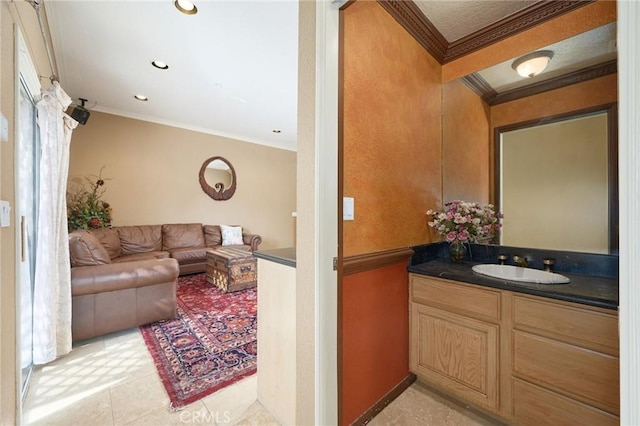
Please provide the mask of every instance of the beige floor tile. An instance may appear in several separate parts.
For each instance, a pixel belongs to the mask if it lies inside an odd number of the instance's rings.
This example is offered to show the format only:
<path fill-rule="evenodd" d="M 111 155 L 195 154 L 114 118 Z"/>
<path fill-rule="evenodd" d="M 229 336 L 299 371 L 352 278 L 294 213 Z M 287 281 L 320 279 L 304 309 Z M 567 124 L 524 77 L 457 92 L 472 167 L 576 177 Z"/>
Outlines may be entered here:
<path fill-rule="evenodd" d="M 225 423 L 232 423 L 240 419 L 248 408 L 257 400 L 257 375 L 254 375 L 221 390 L 201 400 L 211 413 L 218 418 L 230 419 Z"/>
<path fill-rule="evenodd" d="M 28 425 L 56 425 L 67 426 L 76 425 L 109 426 L 113 425 L 113 421 L 111 408 L 110 395 L 108 389 L 97 394 L 77 401 L 60 401 L 42 404 L 25 411 L 23 415 L 23 424 Z"/>
<path fill-rule="evenodd" d="M 126 424 L 128 426 L 175 426 L 202 425 L 211 426 L 216 425 L 216 418 L 206 408 L 202 402 L 198 401 L 179 411 L 175 412 L 171 412 L 165 407 L 156 410 L 148 414 L 134 420 Z"/>
<path fill-rule="evenodd" d="M 480 426 L 499 425 L 500 423 L 475 411 L 464 405 L 458 403 L 434 392 L 418 383 L 414 383 L 372 420 L 370 424 L 374 426 L 390 425 L 407 426 L 412 425 L 461 426 Z"/>
<path fill-rule="evenodd" d="M 169 402 L 169 398 L 163 385 L 160 379 L 156 374 L 145 376 L 114 387 L 110 389 L 114 423 L 116 425 L 120 425 L 125 424 L 162 408 L 168 410 Z"/>
<path fill-rule="evenodd" d="M 280 424 L 275 417 L 270 414 L 257 400 L 245 411 L 241 417 L 235 424 L 235 426 L 279 426 Z"/>

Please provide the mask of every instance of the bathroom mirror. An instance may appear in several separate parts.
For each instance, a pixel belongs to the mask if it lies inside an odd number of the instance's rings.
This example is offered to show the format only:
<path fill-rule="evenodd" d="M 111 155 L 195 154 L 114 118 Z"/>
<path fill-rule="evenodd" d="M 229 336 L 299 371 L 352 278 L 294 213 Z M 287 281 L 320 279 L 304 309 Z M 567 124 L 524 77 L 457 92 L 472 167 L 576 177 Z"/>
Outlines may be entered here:
<path fill-rule="evenodd" d="M 517 75 L 512 66 L 517 57 L 459 79 L 488 105 L 488 124 L 493 140 L 492 150 L 493 160 L 489 170 L 493 177 L 493 201 L 498 209 L 505 212 L 505 224 L 500 240 L 494 243 L 513 246 L 595 253 L 618 254 L 617 106 L 615 75 L 617 71 L 616 23 L 613 22 L 537 50 L 550 50 L 555 53 L 545 72 L 530 78 L 522 78 Z M 563 125 L 554 123 L 571 123 L 579 129 L 590 119 L 599 124 L 600 143 L 597 148 L 585 148 L 586 141 L 580 136 L 567 135 Z M 554 97 L 554 105 L 544 104 L 544 93 L 570 87 L 576 88 L 563 93 L 571 93 L 571 98 Z M 608 83 L 589 93 L 582 91 L 589 81 L 610 75 Z M 502 145 L 521 136 L 525 138 L 514 152 Z M 581 208 L 571 203 L 579 192 L 581 196 Z M 531 232 L 530 238 L 523 237 L 521 229 L 528 228 Z M 559 133 L 558 139 L 551 141 L 546 133 Z M 516 203 L 523 206 L 518 212 L 511 209 Z M 501 178 L 504 171 L 517 174 Z M 564 195 L 568 204 L 558 204 Z M 607 98 L 600 103 L 593 99 Z M 574 227 L 578 222 L 582 223 L 581 227 Z M 562 234 L 560 228 L 570 232 Z M 596 184 L 595 175 L 600 177 Z M 523 202 L 531 195 L 529 202 Z"/>
<path fill-rule="evenodd" d="M 232 164 L 222 157 L 217 156 L 207 159 L 203 164 L 199 173 L 199 179 L 201 187 L 205 193 L 215 200 L 227 200 L 231 198 L 235 192 L 236 188 L 236 174 Z"/>
<path fill-rule="evenodd" d="M 497 208 L 505 214 L 499 243 L 502 245 L 606 254 L 615 254 L 618 250 L 618 186 L 617 119 L 616 104 L 601 106 L 502 127 L 495 128 L 495 200 Z"/>

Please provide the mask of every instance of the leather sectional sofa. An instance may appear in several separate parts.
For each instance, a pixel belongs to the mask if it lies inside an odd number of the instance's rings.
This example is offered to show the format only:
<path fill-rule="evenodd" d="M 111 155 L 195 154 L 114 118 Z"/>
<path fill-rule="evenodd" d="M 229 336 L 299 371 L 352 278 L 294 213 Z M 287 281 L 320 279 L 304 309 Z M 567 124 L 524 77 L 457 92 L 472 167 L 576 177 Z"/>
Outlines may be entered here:
<path fill-rule="evenodd" d="M 234 247 L 254 251 L 262 241 L 259 235 L 243 234 L 243 245 L 223 246 L 221 231 L 219 225 L 205 225 L 193 223 L 115 227 L 84 231 L 75 231 L 69 234 L 69 246 L 71 262 L 72 311 L 72 334 L 74 342 L 156 321 L 176 317 L 176 284 L 178 275 L 202 272 L 206 271 L 206 251 L 224 247 Z"/>

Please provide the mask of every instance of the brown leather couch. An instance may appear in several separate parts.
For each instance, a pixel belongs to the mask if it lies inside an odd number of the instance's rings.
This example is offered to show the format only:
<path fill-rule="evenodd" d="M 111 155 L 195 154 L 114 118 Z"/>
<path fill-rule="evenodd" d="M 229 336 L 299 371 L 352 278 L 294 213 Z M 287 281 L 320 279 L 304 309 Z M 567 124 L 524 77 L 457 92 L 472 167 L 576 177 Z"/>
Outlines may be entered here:
<path fill-rule="evenodd" d="M 222 246 L 221 228 L 216 225 L 188 224 L 165 224 L 106 228 L 87 231 L 75 231 L 69 234 L 69 245 L 71 264 L 72 310 L 72 335 L 74 341 L 80 340 L 164 319 L 174 318 L 176 313 L 176 285 L 178 276 L 206 271 L 206 251 L 224 247 L 236 247 L 251 251 L 256 250 L 261 241 L 260 235 L 243 234 L 243 246 Z"/>

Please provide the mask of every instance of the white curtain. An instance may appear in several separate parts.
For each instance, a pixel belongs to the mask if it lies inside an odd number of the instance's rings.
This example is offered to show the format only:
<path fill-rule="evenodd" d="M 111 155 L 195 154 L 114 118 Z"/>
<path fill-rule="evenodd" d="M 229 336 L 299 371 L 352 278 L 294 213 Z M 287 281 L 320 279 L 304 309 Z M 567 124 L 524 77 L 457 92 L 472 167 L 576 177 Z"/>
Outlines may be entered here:
<path fill-rule="evenodd" d="M 34 352 L 33 363 L 38 364 L 47 363 L 71 351 L 71 294 L 66 201 L 66 189 L 68 173 L 70 141 L 73 129 L 77 126 L 77 122 L 64 113 L 72 100 L 55 81 L 52 86 L 42 94 L 42 98 L 37 104 L 41 146 L 41 158 L 39 172 L 39 197 L 34 296 Z"/>

